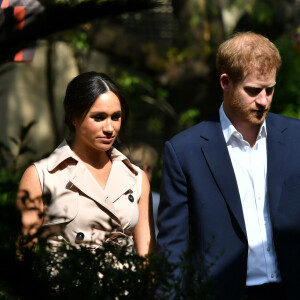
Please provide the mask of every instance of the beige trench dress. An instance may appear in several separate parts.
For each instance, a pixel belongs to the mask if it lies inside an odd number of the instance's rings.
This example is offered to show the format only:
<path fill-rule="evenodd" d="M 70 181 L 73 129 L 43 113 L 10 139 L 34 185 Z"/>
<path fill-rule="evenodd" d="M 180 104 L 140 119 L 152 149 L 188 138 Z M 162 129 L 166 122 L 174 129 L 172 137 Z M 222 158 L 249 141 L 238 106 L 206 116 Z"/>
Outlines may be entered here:
<path fill-rule="evenodd" d="M 102 189 L 85 165 L 70 148 L 67 142 L 63 141 L 49 157 L 35 163 L 44 196 L 44 219 L 43 226 L 50 234 L 49 240 L 54 246 L 64 241 L 72 245 L 83 245 L 93 248 L 97 248 L 105 241 L 121 244 L 128 243 L 132 245 L 132 232 L 137 223 L 139 216 L 138 204 L 141 194 L 142 177 L 141 170 L 129 162 L 125 156 L 113 147 L 109 152 L 112 162 L 112 167 L 105 188 Z"/>

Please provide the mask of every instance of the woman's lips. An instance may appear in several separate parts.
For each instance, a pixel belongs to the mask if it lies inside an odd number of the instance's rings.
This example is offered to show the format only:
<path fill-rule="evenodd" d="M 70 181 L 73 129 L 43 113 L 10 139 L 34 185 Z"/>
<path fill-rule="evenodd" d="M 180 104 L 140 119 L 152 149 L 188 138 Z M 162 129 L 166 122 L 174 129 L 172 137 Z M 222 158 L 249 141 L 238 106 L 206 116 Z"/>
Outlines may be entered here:
<path fill-rule="evenodd" d="M 114 136 L 110 136 L 112 137 L 101 137 L 97 138 L 99 139 L 103 142 L 107 143 L 111 143 L 114 139 Z"/>

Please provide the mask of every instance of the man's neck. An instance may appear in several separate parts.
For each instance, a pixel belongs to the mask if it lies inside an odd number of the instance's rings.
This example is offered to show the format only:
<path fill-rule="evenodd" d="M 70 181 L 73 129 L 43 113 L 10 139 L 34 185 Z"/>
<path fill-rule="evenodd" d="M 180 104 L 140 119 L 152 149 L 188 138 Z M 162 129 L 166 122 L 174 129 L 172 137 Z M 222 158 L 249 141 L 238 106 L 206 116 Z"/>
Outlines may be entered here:
<path fill-rule="evenodd" d="M 244 123 L 238 122 L 236 125 L 233 121 L 232 123 L 233 125 L 236 129 L 236 130 L 242 134 L 244 140 L 248 142 L 250 144 L 251 148 L 253 148 L 256 142 L 258 134 L 260 130 L 261 125 L 246 124 Z"/>

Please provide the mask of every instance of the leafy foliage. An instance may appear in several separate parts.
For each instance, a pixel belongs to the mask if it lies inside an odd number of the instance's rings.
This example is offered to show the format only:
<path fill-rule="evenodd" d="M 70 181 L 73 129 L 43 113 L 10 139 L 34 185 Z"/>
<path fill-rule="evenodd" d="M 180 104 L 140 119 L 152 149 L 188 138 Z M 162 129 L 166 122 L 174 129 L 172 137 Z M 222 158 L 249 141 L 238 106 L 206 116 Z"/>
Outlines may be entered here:
<path fill-rule="evenodd" d="M 4 30 L 0 28 L 0 44 L 7 46 L 0 48 L 0 61 L 4 61 L 14 53 L 17 53 L 18 51 L 31 45 L 32 42 L 38 39 L 49 35 L 84 23 L 97 18 L 118 15 L 126 12 L 152 8 L 157 6 L 159 4 L 149 0 L 129 0 L 116 0 L 96 1 L 92 0 L 80 1 L 58 1 L 46 0 L 42 2 L 46 8 L 32 14 L 30 14 L 30 22 L 28 21 L 24 29 L 16 31 L 15 28 L 15 23 L 11 22 Z M 26 20 L 27 22 L 28 16 L 25 16 Z"/>
<path fill-rule="evenodd" d="M 191 260 L 192 255 L 188 254 L 184 256 L 179 264 L 169 263 L 167 254 L 156 255 L 152 254 L 146 257 L 141 257 L 134 253 L 128 246 L 118 247 L 109 243 L 104 243 L 102 247 L 94 249 L 87 247 L 77 247 L 64 243 L 57 247 L 52 248 L 47 242 L 49 235 L 42 229 L 30 236 L 22 236 L 21 231 L 21 216 L 15 205 L 17 186 L 17 176 L 15 177 L 9 171 L 9 167 L 1 174 L 0 205 L 0 266 L 0 299 L 6 300 L 45 299 L 128 299 L 168 299 L 172 296 L 176 299 L 189 298 L 213 299 L 210 295 L 210 281 L 203 282 L 208 279 L 208 269 L 200 272 Z M 28 207 L 31 211 L 36 210 L 39 214 L 39 218 L 43 219 L 43 214 L 38 209 L 36 199 L 30 199 L 28 194 L 25 190 L 22 199 L 22 205 Z M 27 135 L 34 121 L 20 131 L 20 138 L 14 140 L 20 145 L 19 149 L 24 148 Z M 182 273 L 188 270 L 190 280 L 186 289 L 182 289 L 182 277 L 173 272 L 180 268 Z M 42 196 L 45 202 L 51 200 L 47 194 Z M 11 196 L 9 201 L 3 201 L 9 192 Z M 20 156 L 27 152 L 19 151 Z"/>
<path fill-rule="evenodd" d="M 140 299 L 168 299 L 172 296 L 176 299 L 213 299 L 210 293 L 210 282 L 202 282 L 207 279 L 207 272 L 200 272 L 192 262 L 189 255 L 183 257 L 181 263 L 176 265 L 168 262 L 167 255 L 150 255 L 146 257 L 141 257 L 129 251 L 127 247 L 117 247 L 105 242 L 102 247 L 92 250 L 86 247 L 75 247 L 65 244 L 54 250 L 47 245 L 46 239 L 40 238 L 37 250 L 22 247 L 16 248 L 16 240 L 19 239 L 19 246 L 29 241 L 19 237 L 20 225 L 18 212 L 11 206 L 2 206 L 0 216 L 0 236 L 4 242 L 0 244 L 0 261 L 1 265 L 0 278 L 0 299 Z M 188 270 L 189 278 L 187 289 L 182 289 L 182 276 L 175 275 L 174 270 L 177 269 Z"/>
<path fill-rule="evenodd" d="M 277 46 L 281 54 L 283 61 L 283 63 L 278 75 L 277 82 L 275 89 L 274 98 L 272 106 L 272 111 L 291 117 L 300 118 L 300 55 L 300 51 L 295 47 L 295 43 L 291 37 L 283 36 L 276 41 Z"/>
<path fill-rule="evenodd" d="M 180 129 L 185 129 L 190 127 L 196 124 L 195 119 L 195 118 L 199 117 L 200 113 L 201 112 L 197 109 L 188 109 L 188 110 L 182 113 L 180 117 L 179 122 Z"/>
<path fill-rule="evenodd" d="M 16 192 L 21 176 L 23 169 L 18 167 L 18 162 L 21 157 L 27 154 L 35 153 L 28 143 L 27 138 L 31 128 L 37 122 L 31 121 L 27 125 L 20 127 L 19 138 L 11 137 L 10 138 L 11 143 L 15 146 L 16 151 L 14 152 L 6 145 L 2 142 L 0 142 L 0 204 L 14 203 L 16 198 Z"/>

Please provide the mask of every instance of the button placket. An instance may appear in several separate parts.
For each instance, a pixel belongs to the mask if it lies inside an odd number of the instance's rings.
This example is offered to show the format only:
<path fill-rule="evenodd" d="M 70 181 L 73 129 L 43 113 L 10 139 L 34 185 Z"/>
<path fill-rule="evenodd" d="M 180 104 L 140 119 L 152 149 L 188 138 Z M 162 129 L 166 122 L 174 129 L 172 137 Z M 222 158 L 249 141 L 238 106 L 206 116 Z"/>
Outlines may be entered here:
<path fill-rule="evenodd" d="M 132 194 L 130 194 L 128 195 L 128 199 L 130 202 L 134 202 L 134 198 Z"/>
<path fill-rule="evenodd" d="M 80 232 L 78 232 L 75 239 L 75 243 L 78 244 L 82 243 L 84 239 L 84 233 Z"/>

